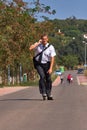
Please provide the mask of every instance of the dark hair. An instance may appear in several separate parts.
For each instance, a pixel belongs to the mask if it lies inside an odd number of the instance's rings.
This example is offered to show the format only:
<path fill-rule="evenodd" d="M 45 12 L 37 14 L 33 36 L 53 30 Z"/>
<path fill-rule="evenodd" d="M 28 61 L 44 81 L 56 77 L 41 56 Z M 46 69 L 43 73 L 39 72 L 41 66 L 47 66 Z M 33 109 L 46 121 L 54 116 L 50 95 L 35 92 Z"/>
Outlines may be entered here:
<path fill-rule="evenodd" d="M 47 34 L 43 34 L 41 37 L 41 39 L 46 36 L 48 37 L 48 35 Z"/>

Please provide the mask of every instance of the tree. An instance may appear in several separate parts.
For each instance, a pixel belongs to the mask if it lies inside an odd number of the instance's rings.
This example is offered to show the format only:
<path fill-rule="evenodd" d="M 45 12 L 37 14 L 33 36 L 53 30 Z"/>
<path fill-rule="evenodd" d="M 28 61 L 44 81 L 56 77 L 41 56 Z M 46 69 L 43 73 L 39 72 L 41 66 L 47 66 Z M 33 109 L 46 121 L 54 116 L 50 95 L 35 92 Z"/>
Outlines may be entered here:
<path fill-rule="evenodd" d="M 62 61 L 63 59 L 62 66 L 63 64 L 66 68 L 70 69 L 69 68 L 73 69 L 77 64 L 78 66 L 78 57 L 77 57 L 74 55 L 66 55 L 68 56 L 63 56 L 63 57 Z"/>
<path fill-rule="evenodd" d="M 51 15 L 52 14 L 53 15 L 57 12 L 53 9 L 52 11 L 51 7 L 40 2 L 40 0 L 35 0 L 31 2 L 27 2 L 29 3 L 29 8 L 27 10 L 30 15 L 31 16 L 37 19 L 39 18 L 37 17 L 44 19 L 44 20 L 48 20 L 50 18 L 46 17 L 45 13 L 46 14 L 47 13 Z"/>
<path fill-rule="evenodd" d="M 11 0 L 13 1 L 6 0 L 2 0 L 0 3 L 0 40 L 0 66 L 3 73 L 4 84 L 7 76 L 7 70 L 9 65 L 10 65 L 11 73 L 16 73 L 13 71 L 19 70 L 20 63 L 22 64 L 23 70 L 24 72 L 28 72 L 31 73 L 33 68 L 32 61 L 31 62 L 33 55 L 33 51 L 30 55 L 28 47 L 31 46 L 29 45 L 39 40 L 40 36 L 45 32 L 49 32 L 49 30 L 51 30 L 50 26 L 50 22 L 46 21 L 42 22 L 44 23 L 38 22 L 36 22 L 36 19 L 30 15 L 29 9 L 27 8 L 26 3 L 21 0 Z M 38 7 L 39 3 L 38 2 L 40 1 L 36 1 L 35 6 L 35 8 Z M 35 13 L 37 12 L 37 10 L 33 12 L 33 8 L 32 7 L 32 12 Z M 47 12 L 51 9 L 46 9 L 46 13 Z M 45 11 L 45 6 L 44 4 L 44 10 L 42 11 Z M 40 9 L 42 8 L 40 5 Z M 40 10 L 39 11 L 40 13 Z"/>

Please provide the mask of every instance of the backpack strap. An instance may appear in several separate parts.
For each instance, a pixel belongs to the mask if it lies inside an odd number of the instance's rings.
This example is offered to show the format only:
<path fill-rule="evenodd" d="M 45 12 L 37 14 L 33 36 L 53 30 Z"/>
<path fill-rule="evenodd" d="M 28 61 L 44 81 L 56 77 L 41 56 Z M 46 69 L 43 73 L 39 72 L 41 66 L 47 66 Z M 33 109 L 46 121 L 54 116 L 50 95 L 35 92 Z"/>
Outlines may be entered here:
<path fill-rule="evenodd" d="M 50 45 L 50 44 L 39 53 L 35 56 L 33 57 L 35 58 L 44 52 Z"/>

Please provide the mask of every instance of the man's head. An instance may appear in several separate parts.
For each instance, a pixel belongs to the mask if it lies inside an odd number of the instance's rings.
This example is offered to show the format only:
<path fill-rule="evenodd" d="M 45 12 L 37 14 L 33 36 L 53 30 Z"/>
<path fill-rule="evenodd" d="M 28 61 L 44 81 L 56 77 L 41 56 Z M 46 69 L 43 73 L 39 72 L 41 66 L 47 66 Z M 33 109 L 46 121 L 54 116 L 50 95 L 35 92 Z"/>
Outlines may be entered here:
<path fill-rule="evenodd" d="M 42 44 L 46 45 L 48 41 L 48 36 L 45 34 L 41 36 Z"/>

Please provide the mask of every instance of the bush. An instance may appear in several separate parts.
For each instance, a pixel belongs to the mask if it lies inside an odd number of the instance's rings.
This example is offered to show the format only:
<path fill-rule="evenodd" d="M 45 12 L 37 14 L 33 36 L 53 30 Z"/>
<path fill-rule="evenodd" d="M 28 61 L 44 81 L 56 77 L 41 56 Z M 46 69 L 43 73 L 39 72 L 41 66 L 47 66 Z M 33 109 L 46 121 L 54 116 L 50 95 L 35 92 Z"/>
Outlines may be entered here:
<path fill-rule="evenodd" d="M 85 70 L 84 73 L 85 76 L 87 76 L 87 70 Z"/>
<path fill-rule="evenodd" d="M 3 88 L 4 87 L 3 84 L 0 84 L 0 88 Z"/>

